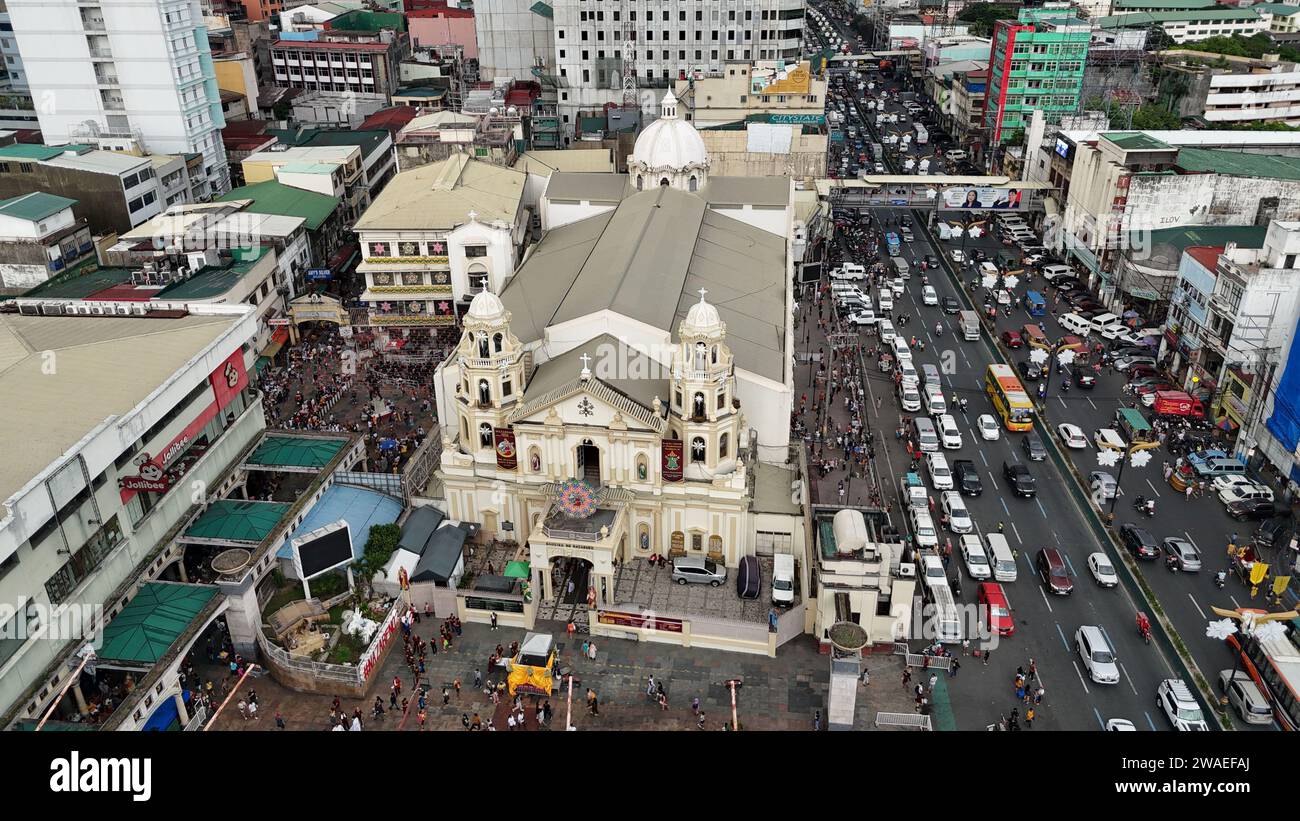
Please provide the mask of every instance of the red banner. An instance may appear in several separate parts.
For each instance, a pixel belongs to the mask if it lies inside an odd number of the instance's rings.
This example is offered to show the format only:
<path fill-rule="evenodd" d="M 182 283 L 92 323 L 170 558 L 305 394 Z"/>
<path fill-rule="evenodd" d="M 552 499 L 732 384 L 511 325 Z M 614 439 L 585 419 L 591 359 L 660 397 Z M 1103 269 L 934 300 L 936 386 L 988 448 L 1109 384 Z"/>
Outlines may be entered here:
<path fill-rule="evenodd" d="M 652 615 L 644 615 L 622 612 L 600 611 L 598 615 L 598 623 L 607 625 L 639 628 L 679 633 L 683 631 L 683 620 L 658 617 Z"/>
<path fill-rule="evenodd" d="M 204 408 L 193 421 L 150 461 L 162 470 L 166 470 L 183 453 L 209 422 L 218 415 L 249 382 L 241 350 L 237 350 L 208 376 L 215 400 Z M 139 491 L 166 492 L 168 485 L 163 481 L 160 489 L 149 484 L 158 483 L 164 478 L 145 474 L 146 465 L 142 465 L 142 474 L 137 477 L 123 477 L 118 480 L 121 500 L 124 505 Z"/>
<path fill-rule="evenodd" d="M 675 482 L 681 481 L 683 477 L 683 462 L 684 452 L 683 441 L 679 439 L 664 439 L 661 444 L 661 469 L 664 481 Z"/>
<path fill-rule="evenodd" d="M 507 470 L 515 470 L 518 466 L 516 443 L 514 431 L 509 428 L 494 428 L 494 441 L 497 463 L 498 467 Z"/>

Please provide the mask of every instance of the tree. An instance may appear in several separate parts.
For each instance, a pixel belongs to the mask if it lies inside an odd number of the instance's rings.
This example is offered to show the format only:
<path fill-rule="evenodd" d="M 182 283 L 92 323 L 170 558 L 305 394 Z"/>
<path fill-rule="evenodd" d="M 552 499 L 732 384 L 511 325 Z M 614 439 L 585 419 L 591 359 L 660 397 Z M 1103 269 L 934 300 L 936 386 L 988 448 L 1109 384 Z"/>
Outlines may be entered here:
<path fill-rule="evenodd" d="M 1178 115 L 1162 107 L 1152 104 L 1143 104 L 1137 108 L 1133 115 L 1132 128 L 1139 130 L 1178 130 L 1182 127 L 1181 119 Z"/>
<path fill-rule="evenodd" d="M 372 525 L 361 559 L 355 562 L 354 567 L 361 580 L 359 592 L 364 592 L 365 599 L 373 597 L 373 577 L 382 570 L 397 547 L 401 536 L 401 528 L 395 524 Z"/>
<path fill-rule="evenodd" d="M 965 7 L 957 16 L 957 20 L 970 23 L 970 34 L 979 37 L 989 37 L 997 20 L 1006 19 L 1016 19 L 1016 12 L 1014 7 L 989 3 L 979 3 Z"/>

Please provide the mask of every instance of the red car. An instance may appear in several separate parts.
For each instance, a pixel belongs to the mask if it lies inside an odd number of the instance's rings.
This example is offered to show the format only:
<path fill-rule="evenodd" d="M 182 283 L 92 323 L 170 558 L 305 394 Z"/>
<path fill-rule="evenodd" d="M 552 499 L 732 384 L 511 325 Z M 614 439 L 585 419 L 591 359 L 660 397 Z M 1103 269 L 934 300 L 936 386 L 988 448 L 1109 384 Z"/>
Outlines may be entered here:
<path fill-rule="evenodd" d="M 1056 595 L 1068 595 L 1073 592 L 1074 586 L 1065 561 L 1058 548 L 1047 547 L 1039 550 L 1037 555 L 1036 568 L 1042 580 L 1048 591 Z"/>
<path fill-rule="evenodd" d="M 1023 347 L 1023 339 L 1021 333 L 1016 330 L 1005 330 L 1001 336 L 1002 340 L 1007 347 L 1012 348 L 1018 348 Z"/>
<path fill-rule="evenodd" d="M 979 584 L 978 593 L 978 605 L 987 612 L 988 628 L 1001 636 L 1014 636 L 1015 628 L 1014 620 L 1003 588 L 1001 584 L 989 582 Z"/>

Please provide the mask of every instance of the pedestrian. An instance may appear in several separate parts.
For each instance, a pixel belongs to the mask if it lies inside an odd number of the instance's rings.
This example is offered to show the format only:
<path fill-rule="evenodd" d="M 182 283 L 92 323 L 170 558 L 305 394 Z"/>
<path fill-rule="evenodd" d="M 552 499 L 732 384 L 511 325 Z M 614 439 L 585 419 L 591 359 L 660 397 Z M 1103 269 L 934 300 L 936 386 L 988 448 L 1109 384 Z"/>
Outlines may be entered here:
<path fill-rule="evenodd" d="M 421 731 L 426 730 L 427 712 L 424 708 L 418 711 L 417 717 L 419 725 Z"/>
<path fill-rule="evenodd" d="M 1035 705 L 1040 705 L 1045 693 L 1045 688 L 1039 687 L 1035 694 L 1034 701 Z"/>
<path fill-rule="evenodd" d="M 662 711 L 668 711 L 668 701 L 666 695 L 666 693 L 661 690 L 658 694 L 658 703 Z"/>
<path fill-rule="evenodd" d="M 969 639 L 964 639 L 962 642 L 962 655 L 965 656 L 968 654 L 970 647 L 970 643 Z"/>
<path fill-rule="evenodd" d="M 698 697 L 694 697 L 692 701 L 692 709 L 693 713 L 698 715 L 700 712 L 700 701 Z"/>
<path fill-rule="evenodd" d="M 586 656 L 588 655 L 589 645 L 590 644 L 589 640 L 584 640 L 581 646 L 582 655 Z"/>
<path fill-rule="evenodd" d="M 698 713 L 697 724 L 698 729 L 703 730 L 705 729 L 705 724 L 706 720 L 705 713 L 702 712 Z"/>
<path fill-rule="evenodd" d="M 902 683 L 905 688 L 909 686 L 911 679 L 912 674 L 910 668 L 905 668 L 903 672 L 902 679 Z"/>
<path fill-rule="evenodd" d="M 444 686 L 442 690 L 442 699 L 444 706 L 449 705 L 450 695 L 450 689 Z"/>
<path fill-rule="evenodd" d="M 275 722 L 277 729 L 283 730 L 286 729 L 285 721 L 281 713 L 277 710 L 275 714 Z"/>
<path fill-rule="evenodd" d="M 496 612 L 492 611 L 490 614 L 490 629 L 495 632 L 498 628 L 498 618 Z"/>
<path fill-rule="evenodd" d="M 1029 660 L 1028 669 L 1026 677 L 1027 681 L 1033 681 L 1036 676 L 1036 661 L 1031 657 Z"/>
<path fill-rule="evenodd" d="M 1036 713 L 1034 707 L 1031 706 L 1027 708 L 1025 715 L 1026 729 L 1031 729 Z"/>
<path fill-rule="evenodd" d="M 238 703 L 238 711 L 245 722 L 248 718 L 248 709 L 246 701 L 240 699 Z"/>
<path fill-rule="evenodd" d="M 248 704 L 248 709 L 249 717 L 255 720 L 259 719 L 258 718 L 257 711 L 258 707 L 256 701 L 250 701 Z"/>
<path fill-rule="evenodd" d="M 1026 700 L 1025 696 L 1026 692 L 1023 684 L 1021 684 L 1016 687 L 1015 691 L 1017 699 L 1022 702 Z"/>
<path fill-rule="evenodd" d="M 928 683 L 928 690 L 932 692 L 937 684 L 938 678 L 937 674 L 932 673 L 929 678 Z"/>
<path fill-rule="evenodd" d="M 587 654 L 589 659 L 594 661 L 597 656 L 597 648 L 594 642 L 589 642 L 588 647 Z"/>
<path fill-rule="evenodd" d="M 480 670 L 476 669 L 474 672 L 474 686 L 476 690 L 481 689 L 482 685 L 482 678 Z"/>
<path fill-rule="evenodd" d="M 960 663 L 956 658 L 950 659 L 949 676 L 952 677 L 956 677 L 957 673 L 960 668 Z"/>
<path fill-rule="evenodd" d="M 462 725 L 466 731 L 470 730 L 470 719 L 467 713 L 462 713 Z"/>
<path fill-rule="evenodd" d="M 458 699 L 460 695 L 461 691 L 461 682 L 458 677 L 453 680 L 453 688 Z"/>
<path fill-rule="evenodd" d="M 507 720 L 508 730 L 512 731 L 516 729 L 516 719 L 513 713 L 508 716 Z"/>
<path fill-rule="evenodd" d="M 821 725 L 821 717 L 820 710 L 816 710 L 813 722 L 813 727 L 814 731 L 820 731 Z"/>
<path fill-rule="evenodd" d="M 646 691 L 646 696 L 653 698 L 657 693 L 655 680 L 653 675 L 649 675 Z"/>

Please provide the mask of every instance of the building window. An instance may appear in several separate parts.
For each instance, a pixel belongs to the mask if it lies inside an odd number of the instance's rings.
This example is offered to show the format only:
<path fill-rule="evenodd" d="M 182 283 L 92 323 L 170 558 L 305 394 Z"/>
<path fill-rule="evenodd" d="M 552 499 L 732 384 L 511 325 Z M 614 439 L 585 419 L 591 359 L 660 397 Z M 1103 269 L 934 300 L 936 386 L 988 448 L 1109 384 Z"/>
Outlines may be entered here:
<path fill-rule="evenodd" d="M 691 448 L 691 461 L 701 463 L 706 461 L 707 450 L 706 443 L 703 437 L 696 437 L 692 439 Z"/>
<path fill-rule="evenodd" d="M 482 423 L 479 428 L 480 447 L 493 447 L 493 432 L 492 425 L 488 423 Z"/>
<path fill-rule="evenodd" d="M 465 256 L 470 259 L 487 256 L 487 245 L 465 245 Z"/>

